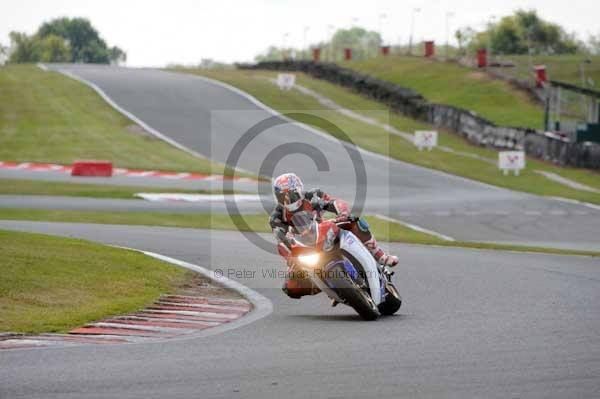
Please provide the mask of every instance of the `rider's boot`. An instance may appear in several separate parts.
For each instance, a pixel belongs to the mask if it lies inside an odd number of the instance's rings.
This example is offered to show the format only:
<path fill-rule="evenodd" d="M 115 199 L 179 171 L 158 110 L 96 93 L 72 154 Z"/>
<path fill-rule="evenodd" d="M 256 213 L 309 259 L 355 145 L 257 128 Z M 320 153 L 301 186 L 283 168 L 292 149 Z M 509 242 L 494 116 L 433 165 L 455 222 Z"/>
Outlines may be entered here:
<path fill-rule="evenodd" d="M 375 259 L 380 265 L 392 267 L 398 265 L 398 257 L 396 256 L 387 254 L 377 243 L 373 235 L 369 240 L 365 241 L 364 244 L 370 252 Z"/>

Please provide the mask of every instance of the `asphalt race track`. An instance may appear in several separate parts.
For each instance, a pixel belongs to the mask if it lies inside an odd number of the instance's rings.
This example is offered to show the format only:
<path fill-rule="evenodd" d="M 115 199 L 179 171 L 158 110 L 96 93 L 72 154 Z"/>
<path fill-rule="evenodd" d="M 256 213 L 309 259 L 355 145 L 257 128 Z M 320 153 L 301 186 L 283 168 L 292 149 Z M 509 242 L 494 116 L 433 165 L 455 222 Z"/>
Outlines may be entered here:
<path fill-rule="evenodd" d="M 239 232 L 152 227 L 11 221 L 0 221 L 0 228 L 75 237 L 151 251 L 216 270 L 264 295 L 273 303 L 273 312 L 262 319 L 216 335 L 160 343 L 0 350 L 0 398 L 268 398 L 272 397 L 393 398 L 597 398 L 600 391 L 600 266 L 598 258 L 490 251 L 388 243 L 388 249 L 402 258 L 394 279 L 405 301 L 398 315 L 373 322 L 362 322 L 349 307 L 331 308 L 325 295 L 293 300 L 281 293 L 283 265 L 279 257 L 257 248 Z M 600 208 L 513 192 L 362 152 L 367 177 L 365 213 L 381 213 L 463 240 L 510 242 L 589 249 L 600 249 Z M 242 94 L 201 78 L 147 69 L 55 65 L 97 84 L 120 106 L 181 144 L 224 163 L 236 141 L 253 125 L 271 115 Z M 250 143 L 240 158 L 239 166 L 256 173 L 274 167 L 274 174 L 286 170 L 300 171 L 309 186 L 320 186 L 337 195 L 353 199 L 357 183 L 345 147 L 293 123 L 273 127 Z M 169 204 L 124 200 L 1 196 L 0 206 L 60 209 L 181 211 L 225 211 L 223 204 Z M 274 154 L 291 141 L 321 149 L 329 163 L 329 172 L 320 172 L 305 155 L 288 155 L 276 166 Z M 261 205 L 245 205 L 240 211 L 255 212 Z"/>
<path fill-rule="evenodd" d="M 600 268 L 597 259 L 394 244 L 390 247 L 403 258 L 395 278 L 405 301 L 399 315 L 374 322 L 363 322 L 347 307 L 330 308 L 324 295 L 298 300 L 288 299 L 279 289 L 281 279 L 261 276 L 265 270 L 283 268 L 279 259 L 254 247 L 238 233 L 183 229 L 2 221 L 0 227 L 78 237 L 149 250 L 215 269 L 221 268 L 233 278 L 233 271 L 256 274 L 248 278 L 234 278 L 273 301 L 273 313 L 260 321 L 214 336 L 165 343 L 1 351 L 0 356 L 0 398 L 218 398 L 319 397 L 364 398 L 368 397 L 459 398 L 597 398 L 600 387 Z"/>
<path fill-rule="evenodd" d="M 358 187 L 367 188 L 365 209 L 370 213 L 380 213 L 425 227 L 460 240 L 537 243 L 554 246 L 593 249 L 600 249 L 600 209 L 510 191 L 389 159 L 381 156 L 362 152 L 367 182 L 355 179 L 355 163 L 351 162 L 346 147 L 329 136 L 318 134 L 296 124 L 285 123 L 266 130 L 244 147 L 237 166 L 256 173 L 274 168 L 274 172 L 295 171 L 303 176 L 307 185 L 320 187 L 352 201 Z M 200 77 L 149 69 L 133 69 L 113 67 L 57 64 L 47 66 L 51 69 L 66 71 L 98 86 L 118 105 L 161 133 L 189 148 L 218 161 L 226 162 L 235 143 L 252 127 L 273 115 L 244 94 Z M 320 171 L 306 155 L 294 154 L 284 156 L 283 161 L 277 163 L 279 155 L 317 148 L 325 155 L 329 171 Z M 290 149 L 289 142 L 301 143 Z"/>

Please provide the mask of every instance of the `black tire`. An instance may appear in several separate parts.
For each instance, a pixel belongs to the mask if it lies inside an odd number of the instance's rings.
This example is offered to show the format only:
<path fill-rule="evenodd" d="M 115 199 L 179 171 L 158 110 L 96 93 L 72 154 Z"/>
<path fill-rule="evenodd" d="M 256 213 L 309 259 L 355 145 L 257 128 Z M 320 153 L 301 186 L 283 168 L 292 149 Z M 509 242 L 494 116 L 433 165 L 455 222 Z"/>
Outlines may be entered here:
<path fill-rule="evenodd" d="M 378 305 L 379 312 L 383 315 L 392 315 L 397 312 L 400 308 L 402 304 L 402 299 L 396 288 L 393 284 L 388 282 L 385 287 L 386 293 L 386 300 Z"/>
<path fill-rule="evenodd" d="M 336 266 L 330 271 L 335 272 L 334 283 L 336 293 L 365 320 L 369 321 L 376 320 L 379 315 L 379 310 L 369 295 L 365 292 L 350 278 L 342 267 Z"/>

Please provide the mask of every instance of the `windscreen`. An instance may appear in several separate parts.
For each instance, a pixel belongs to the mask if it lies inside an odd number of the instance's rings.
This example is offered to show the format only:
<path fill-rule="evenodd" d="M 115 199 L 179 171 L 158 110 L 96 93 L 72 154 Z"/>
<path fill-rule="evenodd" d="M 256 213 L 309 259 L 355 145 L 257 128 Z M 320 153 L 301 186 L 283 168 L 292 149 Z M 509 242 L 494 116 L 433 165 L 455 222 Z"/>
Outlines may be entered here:
<path fill-rule="evenodd" d="M 314 220 L 312 212 L 304 211 L 295 213 L 292 219 L 293 231 L 295 240 L 299 242 L 304 245 L 312 246 L 316 243 L 317 237 L 318 227 L 318 223 Z"/>

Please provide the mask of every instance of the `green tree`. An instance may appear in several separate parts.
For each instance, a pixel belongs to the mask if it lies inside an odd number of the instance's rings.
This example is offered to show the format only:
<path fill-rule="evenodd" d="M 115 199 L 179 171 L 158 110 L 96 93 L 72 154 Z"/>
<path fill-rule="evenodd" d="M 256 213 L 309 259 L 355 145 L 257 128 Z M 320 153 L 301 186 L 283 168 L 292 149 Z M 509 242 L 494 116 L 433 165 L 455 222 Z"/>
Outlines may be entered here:
<path fill-rule="evenodd" d="M 382 41 L 380 35 L 376 32 L 372 31 L 368 31 L 360 27 L 354 27 L 350 29 L 343 29 L 337 30 L 329 42 L 321 42 L 311 45 L 308 50 L 304 49 L 285 48 L 283 50 L 279 47 L 271 46 L 264 52 L 255 57 L 256 62 L 264 61 L 281 60 L 285 58 L 298 58 L 306 54 L 310 54 L 309 49 L 313 47 L 321 48 L 321 60 L 328 61 L 334 60 L 339 61 L 344 58 L 343 49 L 348 48 L 352 49 L 352 55 L 354 59 L 363 59 L 378 54 Z"/>
<path fill-rule="evenodd" d="M 109 59 L 111 63 L 118 64 L 124 62 L 126 62 L 127 58 L 127 55 L 123 50 L 116 46 L 114 46 L 109 49 L 108 53 Z"/>
<path fill-rule="evenodd" d="M 464 27 L 466 28 L 458 29 L 455 33 L 455 37 L 458 43 L 459 48 L 458 49 L 459 54 L 464 54 L 466 45 L 471 41 L 476 33 L 473 29 L 469 27 Z"/>
<path fill-rule="evenodd" d="M 69 62 L 71 58 L 71 50 L 69 44 L 61 37 L 54 35 L 49 35 L 43 38 L 36 37 L 34 39 L 38 48 L 39 61 L 46 62 Z"/>
<path fill-rule="evenodd" d="M 8 58 L 8 47 L 3 45 L 0 42 L 0 66 L 4 65 Z"/>
<path fill-rule="evenodd" d="M 38 47 L 35 42 L 34 38 L 29 36 L 25 33 L 13 31 L 9 34 L 11 42 L 11 46 L 13 50 L 9 58 L 9 62 L 35 62 L 39 61 L 39 54 Z"/>
<path fill-rule="evenodd" d="M 497 24 L 489 29 L 486 36 L 491 39 L 490 46 L 493 53 L 518 54 L 526 53 L 528 49 L 527 44 L 527 39 L 524 37 L 522 28 L 514 18 L 510 17 L 505 17 Z"/>
<path fill-rule="evenodd" d="M 326 47 L 331 48 L 335 55 L 335 60 L 338 61 L 343 59 L 343 48 L 352 48 L 353 58 L 358 59 L 363 59 L 369 57 L 367 56 L 377 54 L 381 45 L 382 41 L 379 33 L 372 31 L 368 31 L 360 27 L 353 27 L 350 29 L 341 29 L 336 31 L 331 42 Z"/>
<path fill-rule="evenodd" d="M 68 18 L 64 17 L 51 20 L 42 24 L 38 30 L 38 35 L 43 38 L 50 35 L 54 35 L 62 37 L 69 42 L 71 49 L 71 62 L 77 62 L 102 63 L 108 63 L 108 56 L 106 43 L 100 37 L 97 31 L 91 24 L 89 20 L 82 18 Z"/>
<path fill-rule="evenodd" d="M 89 20 L 82 18 L 58 18 L 42 24 L 35 35 L 30 36 L 24 33 L 16 32 L 11 32 L 10 36 L 13 49 L 10 58 L 10 62 L 73 62 L 96 63 L 117 63 L 126 61 L 126 53 L 118 47 L 108 47 L 105 41 L 99 36 L 98 32 L 91 24 Z"/>
<path fill-rule="evenodd" d="M 570 34 L 557 24 L 545 21 L 538 16 L 536 11 L 517 10 L 513 15 L 503 17 L 498 23 L 489 25 L 486 30 L 475 33 L 466 43 L 471 50 L 490 47 L 493 53 L 516 54 L 526 54 L 530 48 L 534 53 L 555 54 L 570 54 L 583 51 L 585 47 L 581 41 L 577 40 L 574 34 Z"/>

